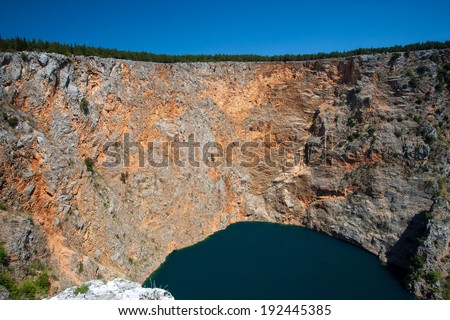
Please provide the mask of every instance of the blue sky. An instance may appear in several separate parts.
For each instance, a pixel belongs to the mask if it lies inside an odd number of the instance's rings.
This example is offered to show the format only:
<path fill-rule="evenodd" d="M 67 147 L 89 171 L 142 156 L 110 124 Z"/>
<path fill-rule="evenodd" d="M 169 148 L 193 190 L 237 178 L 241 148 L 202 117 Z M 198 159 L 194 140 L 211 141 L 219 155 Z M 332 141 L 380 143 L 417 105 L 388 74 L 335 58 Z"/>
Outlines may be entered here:
<path fill-rule="evenodd" d="M 0 35 L 4 38 L 16 36 L 129 50 L 173 54 L 207 54 L 224 53 L 228 54 L 251 53 L 267 55 L 290 53 L 294 54 L 350 50 L 361 47 L 376 47 L 427 41 L 441 41 L 450 40 L 450 0 L 404 1 L 386 0 L 370 1 L 358 0 L 338 1 L 268 0 L 250 1 L 176 1 L 172 0 L 156 1 L 107 1 L 83 0 L 79 1 L 21 0 L 20 1 L 3 1 L 0 12 Z"/>

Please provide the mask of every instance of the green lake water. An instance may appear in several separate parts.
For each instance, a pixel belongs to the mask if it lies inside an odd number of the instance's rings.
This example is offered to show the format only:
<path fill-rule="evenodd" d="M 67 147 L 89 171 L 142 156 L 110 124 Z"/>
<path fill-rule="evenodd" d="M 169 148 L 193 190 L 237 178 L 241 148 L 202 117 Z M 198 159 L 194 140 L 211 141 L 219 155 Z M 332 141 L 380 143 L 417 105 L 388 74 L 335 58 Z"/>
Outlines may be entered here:
<path fill-rule="evenodd" d="M 150 280 L 159 287 L 166 287 L 176 299 L 408 299 L 412 298 L 403 285 L 375 256 L 355 246 L 305 228 L 258 222 L 235 223 L 222 231 L 216 233 L 196 245 L 171 253 L 163 264 L 149 278 L 143 285 L 149 287 Z"/>

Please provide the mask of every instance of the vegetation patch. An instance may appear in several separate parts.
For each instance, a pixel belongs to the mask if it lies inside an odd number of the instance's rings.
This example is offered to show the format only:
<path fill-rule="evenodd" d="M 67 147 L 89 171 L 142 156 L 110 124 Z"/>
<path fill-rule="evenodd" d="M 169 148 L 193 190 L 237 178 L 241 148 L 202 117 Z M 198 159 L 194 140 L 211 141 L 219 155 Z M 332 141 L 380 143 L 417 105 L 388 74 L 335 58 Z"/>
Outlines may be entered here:
<path fill-rule="evenodd" d="M 412 258 L 411 263 L 411 265 L 413 269 L 422 269 L 425 263 L 425 259 L 421 256 L 420 255 L 416 255 Z"/>
<path fill-rule="evenodd" d="M 81 294 L 86 294 L 89 290 L 89 286 L 86 284 L 82 284 L 78 286 L 77 286 L 74 291 L 74 294 L 78 295 Z"/>
<path fill-rule="evenodd" d="M 412 77 L 409 82 L 409 84 L 408 82 L 409 86 L 413 89 L 416 89 L 419 85 L 419 81 L 416 77 Z"/>
<path fill-rule="evenodd" d="M 25 38 L 16 37 L 8 39 L 0 39 L 0 51 L 4 52 L 25 51 L 49 52 L 63 54 L 68 56 L 72 55 L 95 56 L 106 58 L 124 59 L 138 61 L 147 61 L 164 63 L 187 62 L 206 62 L 229 61 L 249 62 L 252 61 L 303 61 L 321 59 L 349 57 L 357 55 L 369 54 L 394 53 L 391 58 L 390 64 L 393 65 L 401 55 L 400 52 L 405 52 L 405 58 L 409 57 L 409 52 L 413 51 L 435 49 L 443 49 L 450 48 L 450 41 L 440 42 L 435 41 L 422 43 L 418 43 L 401 46 L 399 45 L 390 47 L 370 48 L 361 48 L 349 51 L 341 52 L 336 51 L 328 53 L 304 54 L 290 54 L 270 56 L 264 56 L 251 54 L 237 55 L 216 54 L 214 55 L 177 55 L 157 54 L 146 52 L 136 52 L 113 49 L 95 47 L 77 44 L 71 45 L 39 40 L 29 40 Z"/>
<path fill-rule="evenodd" d="M 94 160 L 88 157 L 84 159 L 84 163 L 86 167 L 87 171 L 92 172 L 95 170 L 93 168 L 94 164 Z"/>
<path fill-rule="evenodd" d="M 417 67 L 416 71 L 419 76 L 423 76 L 425 73 L 429 71 L 429 70 L 426 66 L 422 65 L 418 67 Z"/>
<path fill-rule="evenodd" d="M 82 100 L 80 102 L 80 107 L 83 113 L 86 115 L 89 113 L 89 103 L 87 99 L 86 98 L 82 98 Z"/>
<path fill-rule="evenodd" d="M 1 265 L 5 266 L 7 263 L 7 254 L 5 249 L 1 243 L 0 244 L 0 265 Z"/>
<path fill-rule="evenodd" d="M 413 70 L 409 68 L 408 70 L 407 68 L 406 75 L 407 76 L 410 78 L 411 78 L 415 75 L 414 74 Z"/>
<path fill-rule="evenodd" d="M 438 187 L 438 196 L 442 197 L 446 199 L 450 199 L 450 187 L 449 178 L 442 177 L 437 181 Z"/>
<path fill-rule="evenodd" d="M 440 281 L 442 278 L 441 274 L 437 271 L 435 270 L 431 270 L 433 271 L 428 272 L 426 276 L 427 281 L 431 283 L 434 283 Z"/>
<path fill-rule="evenodd" d="M 48 273 L 44 272 L 34 278 L 28 279 L 21 282 L 17 282 L 13 280 L 11 276 L 5 272 L 0 272 L 0 286 L 4 286 L 8 291 L 10 295 L 13 300 L 34 300 L 41 299 L 47 296 L 49 292 L 50 286 L 50 281 Z"/>
<path fill-rule="evenodd" d="M 83 263 L 80 261 L 78 267 L 78 272 L 79 274 L 83 273 L 84 269 Z"/>
<path fill-rule="evenodd" d="M 450 276 L 447 276 L 445 285 L 443 293 L 443 298 L 447 300 L 450 300 Z"/>
<path fill-rule="evenodd" d="M 370 126 L 367 130 L 368 135 L 371 137 L 373 137 L 375 134 L 375 129 L 371 127 Z"/>
<path fill-rule="evenodd" d="M 8 254 L 4 247 L 0 243 L 0 285 L 6 288 L 10 295 L 11 299 L 16 300 L 29 300 L 42 299 L 48 295 L 51 284 L 48 271 L 40 260 L 35 260 L 32 264 L 28 271 L 28 274 L 23 281 L 17 281 L 12 278 L 13 271 L 8 266 Z"/>
<path fill-rule="evenodd" d="M 18 125 L 19 121 L 17 117 L 13 116 L 12 117 L 8 117 L 7 120 L 8 124 L 13 128 L 14 128 Z"/>
<path fill-rule="evenodd" d="M 389 62 L 389 63 L 392 67 L 400 57 L 401 56 L 400 53 L 396 52 L 397 53 L 392 54 L 391 58 Z"/>

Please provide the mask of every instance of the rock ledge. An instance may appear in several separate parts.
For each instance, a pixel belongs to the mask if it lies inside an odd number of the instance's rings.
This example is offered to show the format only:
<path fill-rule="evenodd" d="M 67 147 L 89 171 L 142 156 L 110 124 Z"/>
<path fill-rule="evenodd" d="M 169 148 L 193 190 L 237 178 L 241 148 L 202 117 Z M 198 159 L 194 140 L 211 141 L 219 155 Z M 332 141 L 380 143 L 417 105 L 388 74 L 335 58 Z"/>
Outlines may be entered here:
<path fill-rule="evenodd" d="M 85 293 L 75 293 L 77 287 L 72 287 L 65 290 L 50 300 L 174 300 L 174 298 L 168 291 L 157 288 L 143 288 L 140 284 L 124 279 L 115 279 L 106 283 L 100 280 L 93 280 L 85 283 L 88 287 L 88 291 Z"/>

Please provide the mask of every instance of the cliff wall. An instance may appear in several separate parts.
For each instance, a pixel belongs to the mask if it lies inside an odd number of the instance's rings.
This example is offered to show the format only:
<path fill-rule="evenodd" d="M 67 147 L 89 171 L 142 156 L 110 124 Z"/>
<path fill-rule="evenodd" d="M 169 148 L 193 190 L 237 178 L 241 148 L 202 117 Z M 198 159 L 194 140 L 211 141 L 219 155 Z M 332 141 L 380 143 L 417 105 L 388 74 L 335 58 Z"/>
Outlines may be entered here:
<path fill-rule="evenodd" d="M 5 231 L 13 216 L 29 216 L 36 233 L 44 236 L 46 244 L 36 252 L 55 273 L 54 285 L 60 289 L 87 279 L 124 277 L 143 282 L 172 250 L 193 244 L 236 221 L 267 221 L 305 226 L 348 241 L 378 255 L 380 259 L 408 271 L 411 290 L 421 297 L 442 298 L 449 271 L 449 128 L 450 50 L 429 50 L 402 54 L 384 54 L 318 61 L 279 63 L 191 63 L 161 64 L 38 53 L 0 53 L 0 200 L 3 205 L 0 239 L 10 253 L 18 252 L 13 235 Z"/>

